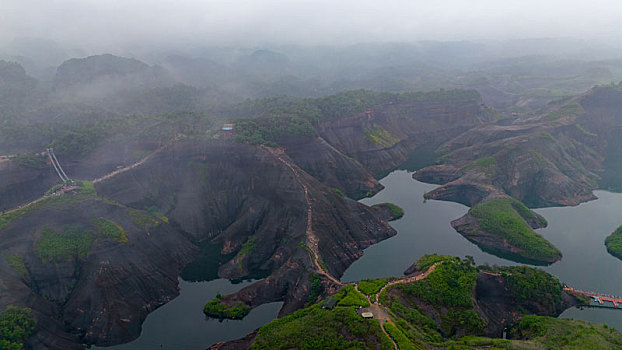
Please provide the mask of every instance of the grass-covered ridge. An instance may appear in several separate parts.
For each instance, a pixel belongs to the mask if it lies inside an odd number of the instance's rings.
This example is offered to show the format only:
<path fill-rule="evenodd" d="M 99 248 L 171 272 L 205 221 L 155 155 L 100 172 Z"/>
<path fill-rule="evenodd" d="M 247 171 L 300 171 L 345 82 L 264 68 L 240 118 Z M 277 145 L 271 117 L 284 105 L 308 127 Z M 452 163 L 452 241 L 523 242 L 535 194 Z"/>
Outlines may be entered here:
<path fill-rule="evenodd" d="M 580 320 L 556 319 L 557 318 L 529 315 L 523 317 L 514 333 L 522 338 L 532 339 L 528 343 L 536 343 L 547 349 L 588 349 L 592 350 L 607 349 L 618 349 L 622 348 L 622 334 L 617 330 L 606 325 L 601 325 Z"/>
<path fill-rule="evenodd" d="M 435 254 L 426 254 L 416 261 L 414 265 L 416 271 L 424 272 L 429 268 L 436 263 L 441 262 L 446 262 L 459 261 L 459 258 L 447 255 Z"/>
<path fill-rule="evenodd" d="M 508 291 L 512 296 L 514 300 L 520 303 L 525 302 L 532 302 L 551 305 L 559 305 L 562 301 L 561 295 L 564 287 L 558 279 L 542 270 L 526 266 L 507 266 L 492 270 L 501 273 L 507 284 Z"/>
<path fill-rule="evenodd" d="M 440 328 L 448 335 L 456 325 L 462 325 L 475 332 L 480 331 L 485 323 L 473 309 L 474 305 L 472 296 L 475 286 L 478 272 L 470 260 L 462 260 L 455 258 L 440 263 L 424 280 L 415 283 L 401 284 L 394 286 L 401 294 L 433 306 L 441 316 Z M 387 300 L 386 294 L 381 297 L 389 305 L 395 304 L 396 300 Z M 427 256 L 424 260 L 430 260 Z"/>
<path fill-rule="evenodd" d="M 620 226 L 612 233 L 606 238 L 605 243 L 606 248 L 609 253 L 617 258 L 622 260 L 622 226 Z"/>
<path fill-rule="evenodd" d="M 507 325 L 510 339 L 489 338 L 484 336 L 487 323 L 495 321 L 477 313 L 483 306 L 476 296 L 475 288 L 481 269 L 492 270 L 488 267 L 475 267 L 471 258 L 462 259 L 439 255 L 427 255 L 415 264 L 420 267 L 428 267 L 442 261 L 425 279 L 411 283 L 393 285 L 383 292 L 380 299 L 381 306 L 388 314 L 391 320 L 380 323 L 400 349 L 599 349 L 621 348 L 622 336 L 617 330 L 587 322 L 536 316 L 522 316 L 522 320 Z M 260 328 L 251 349 L 393 349 L 393 344 L 382 331 L 377 319 L 365 319 L 357 314 L 357 306 L 337 306 L 332 309 L 323 309 L 321 301 L 290 315 L 273 321 Z M 536 304 L 548 307 L 561 301 L 562 287 L 556 278 L 543 271 L 525 266 L 492 268 L 495 277 L 505 281 L 498 287 L 510 293 L 519 305 L 525 306 L 525 310 L 512 305 L 508 311 L 519 315 L 532 312 L 526 305 Z M 375 279 L 358 282 L 358 289 L 369 293 L 387 279 Z M 343 287 L 331 297 L 342 301 L 356 292 L 352 284 Z"/>
<path fill-rule="evenodd" d="M 526 220 L 535 220 L 544 226 L 546 223 L 542 218 L 536 215 L 520 202 L 511 198 L 496 198 L 475 206 L 470 211 L 470 215 L 479 220 L 480 229 L 497 236 L 515 248 L 514 253 L 520 257 L 528 260 L 550 262 L 558 260 L 561 256 L 561 251 L 534 231 Z"/>
<path fill-rule="evenodd" d="M 332 310 L 324 310 L 317 304 L 298 311 L 288 316 L 275 320 L 260 328 L 250 349 L 264 349 L 269 350 L 286 349 L 375 349 L 390 350 L 394 349 L 393 345 L 380 328 L 378 321 L 373 319 L 364 319 L 357 315 L 355 307 L 342 307 L 338 306 Z"/>
<path fill-rule="evenodd" d="M 313 125 L 326 120 L 332 120 L 365 112 L 367 108 L 389 104 L 447 103 L 456 101 L 477 100 L 481 97 L 476 90 L 465 90 L 455 89 L 453 90 L 421 91 L 400 93 L 394 93 L 364 90 L 353 90 L 318 98 L 298 98 L 286 96 L 280 96 L 248 101 L 227 110 L 228 114 L 233 116 L 262 118 L 263 117 L 280 117 L 303 118 L 309 120 Z"/>
<path fill-rule="evenodd" d="M 88 181 L 76 181 L 73 185 L 79 187 L 75 193 L 54 195 L 47 195 L 40 198 L 28 205 L 0 214 L 0 229 L 2 229 L 16 219 L 34 210 L 54 208 L 55 209 L 66 209 L 66 208 L 79 206 L 83 201 L 96 199 L 96 192 L 93 184 Z"/>
<path fill-rule="evenodd" d="M 384 278 L 378 278 L 376 279 L 367 279 L 361 280 L 358 284 L 358 289 L 364 294 L 369 296 L 377 294 L 381 289 L 383 287 L 388 283 L 388 279 Z"/>
<path fill-rule="evenodd" d="M 363 113 L 369 108 L 382 105 L 393 104 L 448 103 L 453 101 L 476 100 L 481 96 L 474 90 L 460 90 L 456 89 L 425 92 L 392 93 L 363 90 L 348 91 L 334 95 L 318 98 L 297 98 L 284 96 L 248 101 L 227 110 L 227 114 L 234 118 L 243 118 L 236 120 L 236 137 L 238 141 L 271 146 L 278 146 L 280 141 L 298 137 L 309 137 L 317 134 L 315 126 L 322 122 L 349 116 L 359 113 Z M 365 135 L 373 142 L 386 147 L 393 145 L 400 139 L 381 128 L 374 126 L 364 131 Z"/>
<path fill-rule="evenodd" d="M 355 289 L 354 285 L 347 285 L 340 290 L 334 297 L 338 300 L 338 306 L 358 306 L 365 307 L 369 306 L 369 302 L 365 296 L 364 296 Z"/>

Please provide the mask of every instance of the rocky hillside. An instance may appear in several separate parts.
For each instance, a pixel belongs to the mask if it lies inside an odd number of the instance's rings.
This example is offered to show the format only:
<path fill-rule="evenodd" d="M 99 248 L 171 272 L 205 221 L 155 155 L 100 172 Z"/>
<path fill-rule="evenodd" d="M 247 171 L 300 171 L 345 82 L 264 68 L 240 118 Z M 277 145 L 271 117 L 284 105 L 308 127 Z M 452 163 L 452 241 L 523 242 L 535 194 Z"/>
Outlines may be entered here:
<path fill-rule="evenodd" d="M 197 242 L 207 239 L 221 246 L 223 255 L 237 253 L 233 259 L 219 268 L 219 276 L 231 279 L 240 278 L 262 271 L 270 277 L 240 291 L 237 297 L 252 306 L 272 301 L 285 299 L 284 313 L 291 312 L 304 304 L 310 283 L 307 279 L 308 270 L 314 270 L 309 245 L 317 244 L 318 257 L 332 276 L 340 276 L 351 263 L 362 254 L 362 249 L 395 233 L 373 210 L 341 195 L 320 183 L 301 169 L 284 153 L 264 147 L 256 147 L 228 142 L 212 142 L 204 143 L 182 142 L 160 153 L 143 166 L 102 183 L 96 187 L 102 195 L 133 207 L 155 207 Z M 140 186 L 128 186 L 127 183 L 135 183 L 140 178 Z"/>
<path fill-rule="evenodd" d="M 596 188 L 617 188 L 622 182 L 622 177 L 614 171 L 620 167 L 620 158 L 616 134 L 622 124 L 622 116 L 619 109 L 622 102 L 622 90 L 611 87 L 597 87 L 584 95 L 555 103 L 540 115 L 517 119 L 512 125 L 500 125 L 490 124 L 476 127 L 449 141 L 439 147 L 440 164 L 423 169 L 414 175 L 419 180 L 438 183 L 443 185 L 428 194 L 429 198 L 453 200 L 472 205 L 495 193 L 506 193 L 530 206 L 575 205 L 594 198 L 591 191 Z"/>
<path fill-rule="evenodd" d="M 147 135 L 166 135 L 153 130 L 143 133 L 139 141 L 130 141 L 122 135 L 77 159 L 63 163 L 73 178 L 95 178 L 140 160 L 143 154 L 153 154 L 135 166 L 96 183 L 97 194 L 59 207 L 44 204 L 51 200 L 65 200 L 69 194 L 48 198 L 22 210 L 4 214 L 0 235 L 6 235 L 7 258 L 1 275 L 8 284 L 17 284 L 20 295 L 13 295 L 12 288 L 7 288 L 3 305 L 14 304 L 32 307 L 45 321 L 39 324 L 66 324 L 67 328 L 58 335 L 38 327 L 32 342 L 70 348 L 80 343 L 107 345 L 128 341 L 139 335 L 141 322 L 149 311 L 171 299 L 177 293 L 176 278 L 184 266 L 194 259 L 205 241 L 219 248 L 221 257 L 228 257 L 218 269 L 218 276 L 230 279 L 258 276 L 267 277 L 235 294 L 223 297 L 227 303 L 240 303 L 253 307 L 272 301 L 285 301 L 281 315 L 288 314 L 308 303 L 312 282 L 319 278 L 325 291 L 333 289 L 344 270 L 361 255 L 363 249 L 396 233 L 383 218 L 386 214 L 358 203 L 348 197 L 358 198 L 377 192 L 382 188 L 371 174 L 389 170 L 405 160 L 410 152 L 428 141 L 438 143 L 489 118 L 477 95 L 470 92 L 435 93 L 385 97 L 366 114 L 364 104 L 344 111 L 362 109 L 364 113 L 328 114 L 303 137 L 287 137 L 287 128 L 268 146 L 226 140 L 177 137 L 156 149 Z M 4 195 L 15 192 L 5 206 L 34 197 L 34 190 L 46 190 L 55 177 L 44 157 L 40 168 L 20 165 L 13 160 L 4 163 L 0 174 L 18 180 L 0 189 Z M 77 239 L 81 250 L 66 252 L 52 260 L 36 251 L 41 239 L 49 236 L 58 240 Z M 122 228 L 128 241 L 116 241 L 98 233 L 94 218 L 103 218 Z M 114 276 L 131 274 L 133 283 L 142 284 L 131 297 L 126 297 L 122 281 Z M 18 232 L 34 232 L 15 241 L 11 237 Z M 93 291 L 102 285 L 111 286 L 104 291 Z M 268 135 L 275 135 L 272 129 L 262 129 Z M 100 315 L 104 309 L 110 310 L 104 319 Z M 108 267 L 116 274 L 102 273 Z M 60 267 L 64 273 L 51 273 Z"/>
<path fill-rule="evenodd" d="M 172 299 L 178 291 L 177 277 L 182 267 L 191 261 L 197 250 L 180 232 L 167 223 L 167 219 L 97 197 L 90 184 L 84 182 L 84 187 L 69 193 L 49 197 L 31 206 L 3 215 L 0 220 L 2 243 L 0 249 L 3 255 L 0 264 L 3 305 L 18 305 L 33 308 L 37 322 L 37 332 L 28 342 L 34 347 L 59 348 L 81 348 L 82 342 L 108 345 L 131 340 L 139 333 L 142 321 L 150 311 Z"/>

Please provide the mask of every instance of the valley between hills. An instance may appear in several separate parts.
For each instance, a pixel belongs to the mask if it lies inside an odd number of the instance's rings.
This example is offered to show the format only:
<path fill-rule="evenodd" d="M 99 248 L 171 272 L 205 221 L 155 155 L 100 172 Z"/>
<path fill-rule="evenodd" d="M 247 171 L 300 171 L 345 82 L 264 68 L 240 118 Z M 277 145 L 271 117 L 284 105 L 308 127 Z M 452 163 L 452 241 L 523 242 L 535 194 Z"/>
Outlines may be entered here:
<path fill-rule="evenodd" d="M 83 345 L 110 346 L 135 340 L 147 315 L 178 295 L 178 277 L 202 255 L 216 253 L 218 262 L 194 275 L 197 280 L 219 277 L 231 280 L 258 278 L 257 282 L 208 303 L 206 313 L 216 317 L 239 318 L 261 304 L 281 301 L 280 318 L 238 341 L 215 345 L 218 349 L 299 347 L 379 348 L 546 348 L 564 327 L 567 338 L 585 341 L 584 330 L 602 347 L 622 345 L 622 334 L 608 327 L 550 318 L 585 301 L 567 292 L 556 278 L 532 267 L 483 267 L 459 258 L 433 255 L 421 259 L 410 269 L 410 274 L 424 273 L 434 263 L 440 264 L 423 279 L 372 291 L 391 317 L 388 326 L 358 317 L 356 308 L 376 305 L 356 289 L 339 281 L 344 272 L 369 247 L 398 233 L 387 222 L 400 217 L 400 208 L 390 204 L 370 207 L 356 201 L 382 191 L 378 178 L 416 157 L 421 165 L 412 177 L 439 187 L 425 194 L 425 199 L 459 202 L 471 209 L 451 224 L 461 235 L 491 254 L 534 265 L 548 265 L 563 258 L 563 252 L 533 230 L 547 226 L 546 219 L 529 208 L 571 206 L 595 199 L 595 189 L 621 190 L 622 151 L 618 136 L 622 126 L 622 90 L 616 85 L 602 85 L 576 96 L 556 100 L 536 112 L 503 117 L 486 105 L 478 91 L 457 89 L 422 92 L 390 93 L 356 90 L 318 98 L 273 98 L 249 100 L 222 111 L 216 120 L 191 112 L 123 116 L 93 108 L 66 138 L 52 142 L 66 172 L 75 181 L 67 191 L 55 188 L 59 177 L 30 138 L 4 137 L 0 144 L 11 154 L 0 162 L 0 252 L 0 306 L 28 307 L 37 324 L 25 341 L 32 348 L 82 349 Z M 3 123 L 2 135 L 19 135 L 16 131 L 48 132 L 46 124 Z M 77 107 L 62 112 L 65 118 L 86 113 Z M 326 311 L 320 305 L 333 297 L 338 306 Z M 497 339 L 508 328 L 513 341 Z M 234 132 L 221 130 L 224 123 L 235 123 Z M 40 112 L 65 107 L 44 104 Z M 317 332 L 328 334 L 325 338 L 306 338 Z M 78 84 L 67 77 L 63 84 Z M 386 285 L 377 281 L 366 281 L 372 285 Z"/>

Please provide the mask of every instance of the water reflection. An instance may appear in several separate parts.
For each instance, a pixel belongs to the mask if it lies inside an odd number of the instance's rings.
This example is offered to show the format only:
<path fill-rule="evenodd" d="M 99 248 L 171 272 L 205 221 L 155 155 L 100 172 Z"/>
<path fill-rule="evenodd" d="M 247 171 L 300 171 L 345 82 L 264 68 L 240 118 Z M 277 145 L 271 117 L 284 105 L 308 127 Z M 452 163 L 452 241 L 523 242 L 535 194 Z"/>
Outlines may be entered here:
<path fill-rule="evenodd" d="M 143 330 L 141 336 L 133 342 L 117 346 L 98 349 L 130 350 L 173 349 L 204 349 L 217 342 L 238 339 L 276 318 L 282 304 L 281 302 L 262 305 L 253 310 L 242 320 L 218 320 L 206 318 L 202 311 L 205 302 L 215 297 L 218 292 L 225 294 L 233 293 L 255 281 L 248 281 L 235 284 L 223 279 L 219 279 L 206 282 L 187 282 L 180 279 L 180 295 L 175 299 L 159 308 L 150 314 L 142 326 Z"/>
<path fill-rule="evenodd" d="M 366 249 L 364 256 L 351 265 L 342 278 L 343 282 L 370 278 L 402 275 L 403 271 L 424 254 L 435 253 L 459 256 L 472 255 L 478 264 L 519 265 L 514 262 L 486 253 L 463 237 L 450 226 L 450 221 L 461 217 L 469 208 L 457 203 L 431 200 L 423 202 L 423 194 L 438 186 L 413 180 L 410 172 L 401 170 L 393 172 L 380 181 L 386 188 L 374 197 L 360 201 L 368 205 L 391 201 L 403 208 L 405 213 L 403 218 L 391 223 L 398 235 Z M 599 199 L 573 207 L 544 208 L 535 210 L 547 219 L 549 226 L 537 231 L 564 253 L 562 260 L 542 269 L 556 276 L 562 281 L 576 288 L 611 294 L 622 295 L 622 261 L 608 254 L 604 245 L 604 239 L 622 223 L 622 194 L 602 191 L 595 191 Z M 587 308 L 583 310 L 569 309 L 561 316 L 583 319 L 607 324 L 622 330 L 622 310 L 607 310 Z"/>

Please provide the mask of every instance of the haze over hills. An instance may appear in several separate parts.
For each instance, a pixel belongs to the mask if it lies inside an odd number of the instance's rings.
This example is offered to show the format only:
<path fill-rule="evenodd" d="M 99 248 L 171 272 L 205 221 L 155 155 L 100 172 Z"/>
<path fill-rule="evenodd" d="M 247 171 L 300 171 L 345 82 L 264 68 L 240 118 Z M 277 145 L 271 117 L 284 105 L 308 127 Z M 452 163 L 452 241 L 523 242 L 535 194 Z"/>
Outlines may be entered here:
<path fill-rule="evenodd" d="M 604 349 L 622 345 L 622 335 L 611 327 L 552 318 L 572 307 L 589 305 L 593 295 L 562 284 L 556 276 L 532 267 L 476 266 L 474 259 L 433 254 L 408 257 L 415 262 L 403 275 L 345 283 L 340 279 L 368 248 L 396 236 L 418 232 L 400 232 L 388 222 L 411 214 L 391 202 L 369 206 L 359 200 L 382 193 L 381 179 L 396 169 L 416 170 L 412 178 L 437 186 L 413 201 L 448 200 L 468 206 L 451 224 L 458 244 L 475 245 L 497 261 L 554 267 L 568 252 L 538 230 L 550 224 L 536 208 L 577 205 L 597 199 L 594 190 L 622 191 L 622 149 L 618 136 L 622 127 L 622 46 L 614 40 L 591 40 L 618 20 L 614 11 L 592 6 L 601 17 L 591 30 L 576 20 L 581 39 L 564 38 L 563 28 L 548 32 L 552 38 L 531 39 L 511 34 L 524 28 L 524 5 L 492 17 L 481 11 L 482 3 L 449 7 L 456 18 L 431 16 L 438 10 L 430 5 L 388 6 L 376 16 L 362 13 L 365 4 L 316 5 L 329 10 L 323 16 L 311 11 L 274 12 L 275 4 L 232 3 L 205 13 L 183 2 L 158 20 L 171 23 L 157 27 L 146 20 L 168 8 L 157 1 L 125 18 L 135 5 L 131 0 L 113 17 L 108 6 L 78 17 L 63 1 L 55 10 L 43 5 L 27 19 L 41 19 L 37 28 L 27 28 L 7 14 L 0 53 L 0 348 L 67 349 L 114 346 L 138 339 L 147 316 L 180 295 L 179 278 L 190 281 L 253 280 L 236 291 L 207 300 L 201 312 L 212 318 L 241 319 L 268 303 L 280 302 L 279 318 L 240 339 L 214 344 L 215 349 L 282 348 L 492 348 L 531 349 L 593 345 Z M 529 14 L 534 29 L 578 17 L 576 8 L 564 4 L 549 16 L 545 10 Z M 463 28 L 504 20 L 498 32 L 483 36 L 475 29 L 456 35 L 439 27 Z M 85 22 L 74 32 L 49 23 L 64 20 Z M 22 13 L 26 7 L 18 3 L 3 5 L 13 13 Z M 378 259 L 379 265 L 391 259 L 391 251 Z M 88 35 L 90 44 L 76 38 Z"/>

